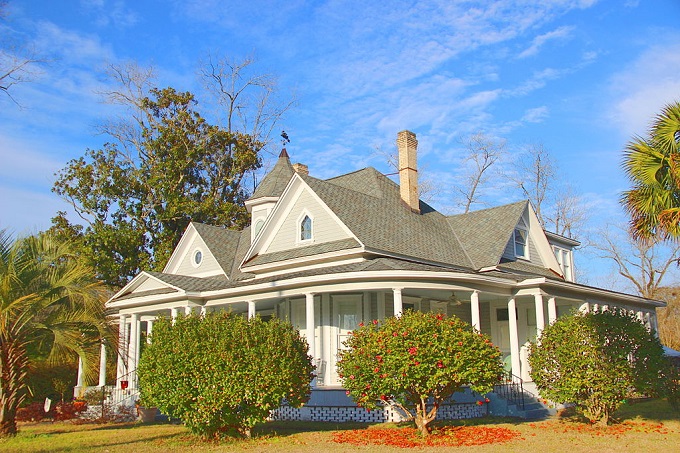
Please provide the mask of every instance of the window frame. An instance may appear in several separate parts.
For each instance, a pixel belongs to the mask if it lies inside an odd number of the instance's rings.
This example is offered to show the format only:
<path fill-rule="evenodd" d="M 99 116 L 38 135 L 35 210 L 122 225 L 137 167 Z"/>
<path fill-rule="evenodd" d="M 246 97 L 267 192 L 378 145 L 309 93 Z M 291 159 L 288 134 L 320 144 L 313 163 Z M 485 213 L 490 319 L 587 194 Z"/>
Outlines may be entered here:
<path fill-rule="evenodd" d="M 529 230 L 519 225 L 514 228 L 513 234 L 513 241 L 515 257 L 523 259 L 528 260 L 530 259 L 529 252 Z M 525 253 L 518 253 L 518 245 L 522 245 Z M 524 242 L 518 242 L 518 237 L 522 238 Z M 524 237 L 521 236 L 522 231 L 524 233 Z"/>
<path fill-rule="evenodd" d="M 309 212 L 305 210 L 301 214 L 298 218 L 296 231 L 296 244 L 301 245 L 305 245 L 314 242 L 314 218 Z M 303 238 L 303 222 L 308 218 L 309 220 L 309 238 Z"/>

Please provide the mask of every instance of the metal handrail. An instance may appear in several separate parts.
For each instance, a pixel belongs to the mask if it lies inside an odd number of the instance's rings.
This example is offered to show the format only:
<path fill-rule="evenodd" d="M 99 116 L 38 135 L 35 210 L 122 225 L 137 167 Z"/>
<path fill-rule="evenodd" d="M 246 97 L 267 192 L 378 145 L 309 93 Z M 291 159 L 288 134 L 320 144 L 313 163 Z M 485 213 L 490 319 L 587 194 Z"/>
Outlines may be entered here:
<path fill-rule="evenodd" d="M 509 402 L 518 406 L 523 410 L 525 409 L 525 394 L 523 386 L 523 380 L 519 377 L 512 374 L 512 372 L 508 372 L 503 375 L 503 379 L 501 383 L 497 384 L 496 393 Z"/>

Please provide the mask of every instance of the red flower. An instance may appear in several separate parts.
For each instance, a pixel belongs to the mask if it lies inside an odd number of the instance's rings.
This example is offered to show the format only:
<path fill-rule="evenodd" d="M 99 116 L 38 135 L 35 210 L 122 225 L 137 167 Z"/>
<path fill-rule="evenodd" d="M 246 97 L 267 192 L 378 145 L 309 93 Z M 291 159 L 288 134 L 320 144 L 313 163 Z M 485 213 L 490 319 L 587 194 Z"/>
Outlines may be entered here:
<path fill-rule="evenodd" d="M 393 337 L 397 337 L 398 335 L 398 333 L 397 332 L 393 332 Z"/>
<path fill-rule="evenodd" d="M 483 404 L 483 402 L 481 401 L 477 401 L 476 404 L 480 406 L 484 405 Z"/>
<path fill-rule="evenodd" d="M 379 367 L 375 367 L 377 368 L 374 368 L 374 372 L 377 373 L 380 371 Z"/>
<path fill-rule="evenodd" d="M 439 368 L 444 368 L 444 364 L 440 361 L 438 361 L 437 366 Z"/>
<path fill-rule="evenodd" d="M 364 323 L 362 322 L 361 322 L 357 325 L 360 327 L 364 327 Z"/>
<path fill-rule="evenodd" d="M 349 378 L 353 380 L 354 378 L 355 380 L 355 376 L 354 375 L 350 375 Z"/>
<path fill-rule="evenodd" d="M 372 322 L 375 326 L 376 325 L 378 324 L 378 320 L 372 320 Z"/>
<path fill-rule="evenodd" d="M 458 344 L 458 346 L 462 346 L 463 344 L 463 343 L 459 341 Z"/>
<path fill-rule="evenodd" d="M 410 347 L 408 351 L 410 355 L 416 355 L 417 353 L 417 347 Z"/>
<path fill-rule="evenodd" d="M 490 399 L 489 398 L 485 398 L 485 402 L 488 403 L 490 402 Z"/>

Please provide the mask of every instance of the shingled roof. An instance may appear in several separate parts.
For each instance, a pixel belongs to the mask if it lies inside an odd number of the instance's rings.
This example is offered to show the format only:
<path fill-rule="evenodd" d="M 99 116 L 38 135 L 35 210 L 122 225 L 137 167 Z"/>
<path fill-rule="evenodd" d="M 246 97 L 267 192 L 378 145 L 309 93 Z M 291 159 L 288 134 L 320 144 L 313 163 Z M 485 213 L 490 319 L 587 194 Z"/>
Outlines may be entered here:
<path fill-rule="evenodd" d="M 285 147 L 281 152 L 277 161 L 272 169 L 263 179 L 259 184 L 250 199 L 253 199 L 265 197 L 280 197 L 280 196 L 290 180 L 294 172 L 293 168 L 286 150 Z"/>
<path fill-rule="evenodd" d="M 472 263 L 445 217 L 425 203 L 420 203 L 420 214 L 413 213 L 400 197 L 398 185 L 371 167 L 341 177 L 333 178 L 325 181 L 305 175 L 299 175 L 364 245 L 368 249 L 393 255 L 416 258 L 425 261 L 453 265 L 466 269 L 473 269 Z"/>
<path fill-rule="evenodd" d="M 448 222 L 452 229 L 456 232 L 473 263 L 476 270 L 491 266 L 496 266 L 500 262 L 503 252 L 529 202 L 525 200 L 520 202 L 448 217 Z"/>
<path fill-rule="evenodd" d="M 217 227 L 195 222 L 191 223 L 217 261 L 224 273 L 228 276 L 232 273 L 232 268 L 236 255 L 239 242 L 242 235 L 242 231 L 231 230 L 221 227 Z"/>

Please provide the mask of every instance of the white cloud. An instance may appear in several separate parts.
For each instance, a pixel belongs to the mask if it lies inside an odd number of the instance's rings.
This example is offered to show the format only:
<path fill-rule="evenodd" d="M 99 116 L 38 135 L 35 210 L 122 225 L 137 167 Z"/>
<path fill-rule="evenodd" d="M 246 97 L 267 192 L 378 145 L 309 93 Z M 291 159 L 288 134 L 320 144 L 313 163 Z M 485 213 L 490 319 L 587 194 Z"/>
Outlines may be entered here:
<path fill-rule="evenodd" d="M 517 58 L 521 59 L 526 58 L 537 54 L 542 47 L 550 40 L 563 39 L 569 38 L 575 27 L 569 26 L 562 26 L 550 32 L 538 36 L 534 38 L 530 46 L 519 54 Z"/>
<path fill-rule="evenodd" d="M 522 122 L 538 123 L 542 122 L 544 119 L 548 117 L 549 113 L 549 109 L 545 106 L 534 108 L 526 111 L 521 120 Z"/>
<path fill-rule="evenodd" d="M 641 54 L 624 69 L 612 77 L 610 86 L 614 97 L 608 115 L 610 120 L 616 124 L 623 137 L 630 137 L 635 134 L 642 135 L 646 132 L 650 123 L 655 115 L 668 103 L 680 100 L 680 36 L 666 36 L 665 40 L 669 44 L 661 45 L 654 45 Z"/>

